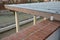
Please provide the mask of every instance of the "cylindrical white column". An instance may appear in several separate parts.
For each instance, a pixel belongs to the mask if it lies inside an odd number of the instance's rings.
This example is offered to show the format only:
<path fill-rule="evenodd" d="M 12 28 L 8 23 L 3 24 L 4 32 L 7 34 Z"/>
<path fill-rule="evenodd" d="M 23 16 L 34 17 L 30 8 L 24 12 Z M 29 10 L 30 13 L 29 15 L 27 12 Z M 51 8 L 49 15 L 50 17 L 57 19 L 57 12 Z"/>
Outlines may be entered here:
<path fill-rule="evenodd" d="M 54 17 L 52 16 L 51 15 L 50 20 L 53 21 Z"/>
<path fill-rule="evenodd" d="M 34 21 L 33 19 L 33 25 L 37 24 L 36 23 L 36 16 L 33 16 Z"/>
<path fill-rule="evenodd" d="M 43 20 L 47 20 L 47 18 L 45 16 Z"/>
<path fill-rule="evenodd" d="M 54 0 L 51 0 L 52 3 Z"/>
<path fill-rule="evenodd" d="M 16 28 L 16 32 L 18 32 L 19 28 L 18 16 L 18 15 L 15 11 L 15 16 Z"/>

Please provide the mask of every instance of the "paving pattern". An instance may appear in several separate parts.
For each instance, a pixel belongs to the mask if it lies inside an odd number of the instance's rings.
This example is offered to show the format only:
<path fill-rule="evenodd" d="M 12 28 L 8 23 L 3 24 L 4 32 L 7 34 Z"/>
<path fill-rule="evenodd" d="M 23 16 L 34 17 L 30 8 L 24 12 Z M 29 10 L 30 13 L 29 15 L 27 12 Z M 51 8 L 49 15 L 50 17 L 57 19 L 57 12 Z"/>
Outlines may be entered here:
<path fill-rule="evenodd" d="M 13 34 L 8 37 L 6 37 L 0 40 L 45 40 L 47 38 L 54 32 L 59 28 L 60 28 L 60 22 L 58 21 L 54 21 L 44 20 L 46 21 L 38 22 L 37 21 L 36 25 L 30 26 L 24 29 L 17 33 Z"/>

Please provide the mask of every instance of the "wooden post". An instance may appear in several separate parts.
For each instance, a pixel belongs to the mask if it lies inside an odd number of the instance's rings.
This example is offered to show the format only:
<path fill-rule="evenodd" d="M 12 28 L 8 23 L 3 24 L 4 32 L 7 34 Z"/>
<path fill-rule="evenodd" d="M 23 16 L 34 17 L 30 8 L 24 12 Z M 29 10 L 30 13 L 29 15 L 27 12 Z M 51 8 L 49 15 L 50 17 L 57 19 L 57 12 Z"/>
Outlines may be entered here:
<path fill-rule="evenodd" d="M 15 16 L 16 28 L 16 32 L 18 32 L 19 28 L 18 17 L 18 15 L 15 11 L 14 14 L 15 12 Z"/>
<path fill-rule="evenodd" d="M 36 23 L 36 16 L 33 17 L 34 21 L 33 19 L 33 25 L 37 24 Z"/>

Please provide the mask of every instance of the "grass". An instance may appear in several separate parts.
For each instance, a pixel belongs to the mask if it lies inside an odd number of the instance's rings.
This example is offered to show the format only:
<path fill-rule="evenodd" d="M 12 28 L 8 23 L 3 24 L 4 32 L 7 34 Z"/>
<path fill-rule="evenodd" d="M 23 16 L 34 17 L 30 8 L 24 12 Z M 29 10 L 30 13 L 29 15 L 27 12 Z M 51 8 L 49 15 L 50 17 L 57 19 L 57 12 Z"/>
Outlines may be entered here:
<path fill-rule="evenodd" d="M 0 28 L 1 28 L 10 24 L 15 23 L 15 18 L 13 12 L 12 12 L 6 11 L 8 12 L 4 12 L 0 13 Z M 18 12 L 17 12 L 19 16 L 18 15 L 19 21 L 21 21 L 32 17 L 32 15 L 22 13 Z"/>

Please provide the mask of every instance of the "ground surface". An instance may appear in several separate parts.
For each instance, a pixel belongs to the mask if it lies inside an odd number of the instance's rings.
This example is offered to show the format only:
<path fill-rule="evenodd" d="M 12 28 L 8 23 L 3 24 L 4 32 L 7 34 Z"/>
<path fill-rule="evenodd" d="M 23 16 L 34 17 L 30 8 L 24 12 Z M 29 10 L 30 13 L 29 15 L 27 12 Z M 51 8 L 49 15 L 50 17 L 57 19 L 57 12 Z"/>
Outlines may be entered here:
<path fill-rule="evenodd" d="M 36 22 L 36 25 L 31 24 L 33 23 L 28 23 L 31 25 L 27 25 L 27 23 L 24 27 L 24 25 L 19 27 L 21 28 L 18 33 L 15 34 L 15 33 L 9 36 L 2 39 L 3 40 L 44 40 L 50 36 L 52 34 L 58 29 L 60 28 L 60 21 L 56 21 L 44 20 L 46 21 L 43 21 L 39 22 L 41 21 Z M 9 33 L 6 33 L 7 36 Z M 27 27 L 27 28 L 26 29 L 26 27 Z M 22 29 L 23 29 L 23 30 L 22 31 Z M 12 32 L 12 31 L 11 30 L 11 32 Z M 3 34 L 3 36 L 4 36 L 4 35 Z M 54 38 L 55 38 L 55 37 L 54 36 Z"/>
<path fill-rule="evenodd" d="M 1 33 L 0 34 L 0 39 L 1 39 L 10 35 L 14 33 L 16 33 L 15 29 L 15 28 L 8 31 Z M 32 25 L 32 21 L 31 23 L 29 23 L 19 27 L 20 31 L 21 30 L 29 26 L 30 25 Z"/>
<path fill-rule="evenodd" d="M 0 33 L 0 39 L 1 39 L 10 35 L 14 33 L 16 33 L 16 29 L 15 28 L 10 30 L 9 30 L 2 33 Z M 30 22 L 30 23 L 23 25 L 19 27 L 19 31 L 24 29 L 28 27 L 29 26 L 33 25 L 33 22 Z M 41 19 L 37 20 L 40 21 L 41 21 Z"/>
<path fill-rule="evenodd" d="M 2 10 L 4 11 L 0 11 L 0 28 L 2 28 L 10 25 L 16 22 L 15 21 L 15 20 L 13 12 Z M 22 13 L 18 12 L 17 12 L 19 16 L 17 17 L 19 17 L 19 21 L 23 21 L 24 20 L 32 17 L 32 15 Z M 3 33 L 0 33 L 0 39 L 10 35 L 10 34 L 15 33 L 15 29 L 16 28 L 12 29 Z M 20 27 L 20 30 L 24 28 L 29 25 L 31 25 L 29 24 L 27 25 L 23 25 L 25 26 Z"/>
<path fill-rule="evenodd" d="M 8 11 L 9 12 L 6 12 L 2 13 L 4 12 L 0 13 L 0 28 L 2 28 L 9 24 L 13 23 L 14 21 L 14 14 L 13 13 Z M 10 35 L 16 32 L 15 29 L 16 28 L 9 30 L 2 33 L 0 33 L 0 39 L 1 39 Z M 21 15 L 19 17 L 19 21 L 21 21 L 25 19 L 30 18 L 33 16 L 31 15 L 22 13 L 18 14 Z M 33 22 L 30 22 L 30 23 L 23 25 L 19 27 L 19 30 L 21 30 L 33 24 Z M 9 13 L 10 13 L 10 14 L 9 15 Z M 40 19 L 39 20 L 40 22 Z"/>

